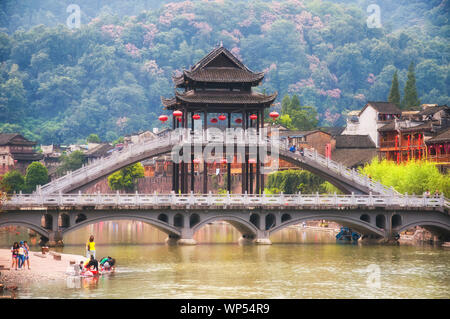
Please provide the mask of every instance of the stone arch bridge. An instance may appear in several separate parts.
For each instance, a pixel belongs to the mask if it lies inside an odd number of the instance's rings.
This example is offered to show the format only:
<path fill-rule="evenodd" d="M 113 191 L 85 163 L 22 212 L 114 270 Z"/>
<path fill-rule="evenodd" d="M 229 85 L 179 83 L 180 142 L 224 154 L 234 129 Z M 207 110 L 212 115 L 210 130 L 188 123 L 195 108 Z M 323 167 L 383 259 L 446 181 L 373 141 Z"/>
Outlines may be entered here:
<path fill-rule="evenodd" d="M 129 145 L 122 150 L 114 153 L 107 157 L 96 160 L 39 188 L 39 192 L 43 194 L 64 193 L 71 193 L 82 190 L 95 183 L 102 178 L 128 165 L 171 152 L 175 146 L 185 143 L 182 138 L 170 136 L 147 141 L 139 144 Z M 277 140 L 259 140 L 256 144 L 267 151 L 267 153 L 281 158 L 311 172 L 320 176 L 334 185 L 345 194 L 388 194 L 393 195 L 397 192 L 352 170 L 313 151 L 307 149 L 301 154 L 288 151 L 284 143 Z M 227 147 L 230 143 L 234 149 L 242 146 L 248 148 L 255 144 L 248 142 L 239 143 L 236 139 L 229 143 L 221 143 L 211 142 L 209 137 L 205 136 L 200 144 L 204 145 L 208 144 L 212 147 Z"/>
<path fill-rule="evenodd" d="M 149 194 L 82 194 L 36 195 L 14 195 L 2 207 L 3 211 L 0 215 L 0 227 L 11 225 L 21 225 L 36 231 L 43 238 L 52 242 L 62 239 L 65 234 L 90 224 L 111 220 L 135 220 L 147 223 L 167 234 L 169 243 L 188 244 L 195 244 L 194 234 L 206 224 L 216 221 L 226 221 L 235 227 L 242 235 L 241 241 L 247 243 L 270 244 L 270 235 L 292 225 L 305 221 L 322 219 L 335 222 L 353 229 L 370 238 L 390 240 L 395 234 L 418 225 L 429 230 L 444 241 L 450 240 L 450 226 L 449 203 L 443 198 L 430 198 L 418 196 L 350 195 L 253 195 L 231 194 L 224 195 L 214 194 L 165 195 Z"/>

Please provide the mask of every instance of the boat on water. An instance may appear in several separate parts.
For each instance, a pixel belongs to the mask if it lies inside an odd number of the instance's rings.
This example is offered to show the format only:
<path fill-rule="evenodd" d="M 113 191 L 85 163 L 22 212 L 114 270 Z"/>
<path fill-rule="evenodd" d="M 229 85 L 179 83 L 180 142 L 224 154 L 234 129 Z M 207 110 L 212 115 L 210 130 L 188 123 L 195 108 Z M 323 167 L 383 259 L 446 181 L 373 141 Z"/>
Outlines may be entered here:
<path fill-rule="evenodd" d="M 104 275 L 112 273 L 116 272 L 114 271 L 116 270 L 111 268 L 105 269 L 104 267 L 100 266 L 98 270 L 90 269 L 83 270 L 80 274 L 80 276 L 85 277 L 92 277 Z"/>
<path fill-rule="evenodd" d="M 360 234 L 351 230 L 350 228 L 346 227 L 342 227 L 341 226 L 340 231 L 336 236 L 336 239 L 340 241 L 350 241 L 357 242 L 361 236 Z"/>

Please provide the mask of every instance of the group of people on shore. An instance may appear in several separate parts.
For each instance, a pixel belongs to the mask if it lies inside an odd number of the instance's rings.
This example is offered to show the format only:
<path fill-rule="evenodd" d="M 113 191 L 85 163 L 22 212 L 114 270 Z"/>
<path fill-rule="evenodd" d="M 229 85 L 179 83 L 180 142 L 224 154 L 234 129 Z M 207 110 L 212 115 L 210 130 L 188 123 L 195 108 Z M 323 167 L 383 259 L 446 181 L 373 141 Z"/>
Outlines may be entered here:
<path fill-rule="evenodd" d="M 11 268 L 16 270 L 21 269 L 25 269 L 25 262 L 27 263 L 28 269 L 30 269 L 29 254 L 30 249 L 28 245 L 27 241 L 20 241 L 20 243 L 16 242 L 15 241 L 11 249 L 12 257 L 12 263 Z"/>

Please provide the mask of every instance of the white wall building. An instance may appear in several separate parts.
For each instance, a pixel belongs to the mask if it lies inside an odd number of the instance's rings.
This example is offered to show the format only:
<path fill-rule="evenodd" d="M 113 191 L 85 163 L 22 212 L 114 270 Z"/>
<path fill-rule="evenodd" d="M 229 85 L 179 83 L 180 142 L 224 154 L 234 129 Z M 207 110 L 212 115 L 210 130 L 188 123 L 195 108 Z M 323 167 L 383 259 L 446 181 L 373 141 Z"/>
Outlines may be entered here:
<path fill-rule="evenodd" d="M 355 113 L 350 113 L 347 119 L 347 126 L 341 134 L 344 135 L 368 135 L 373 141 L 377 148 L 379 147 L 379 136 L 378 129 L 396 118 L 400 118 L 402 112 L 394 103 L 386 102 L 368 102 L 357 116 Z"/>

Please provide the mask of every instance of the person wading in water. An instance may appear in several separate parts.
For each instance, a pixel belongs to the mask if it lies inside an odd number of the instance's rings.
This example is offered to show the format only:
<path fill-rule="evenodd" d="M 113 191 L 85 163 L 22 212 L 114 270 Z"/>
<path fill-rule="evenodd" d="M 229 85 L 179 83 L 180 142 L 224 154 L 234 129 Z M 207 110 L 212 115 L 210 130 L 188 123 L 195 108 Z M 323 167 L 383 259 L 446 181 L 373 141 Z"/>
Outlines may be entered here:
<path fill-rule="evenodd" d="M 86 255 L 88 259 L 92 256 L 93 256 L 95 260 L 95 256 L 96 254 L 95 247 L 94 236 L 92 234 L 89 239 L 89 240 L 86 245 L 87 251 L 87 255 Z"/>

